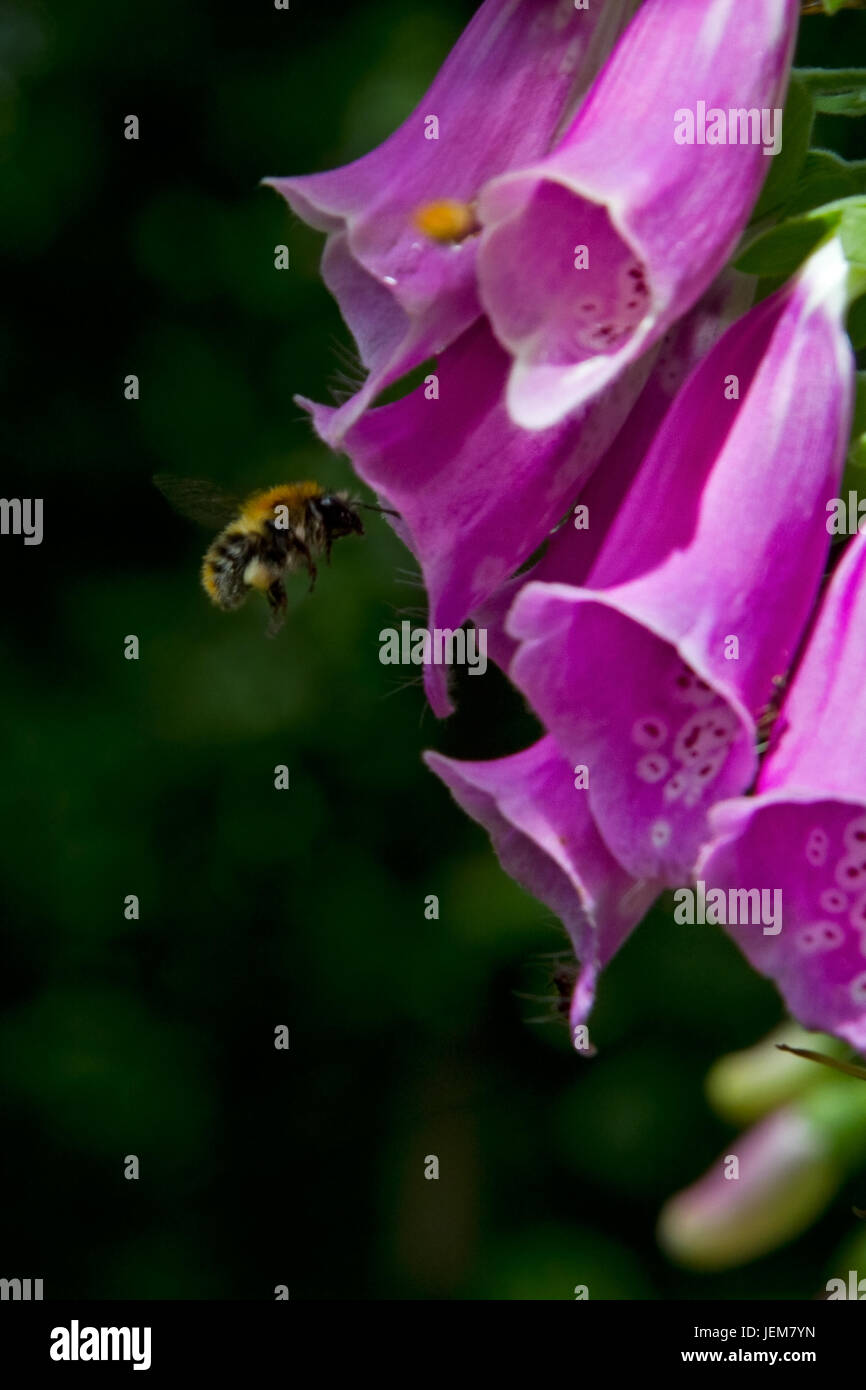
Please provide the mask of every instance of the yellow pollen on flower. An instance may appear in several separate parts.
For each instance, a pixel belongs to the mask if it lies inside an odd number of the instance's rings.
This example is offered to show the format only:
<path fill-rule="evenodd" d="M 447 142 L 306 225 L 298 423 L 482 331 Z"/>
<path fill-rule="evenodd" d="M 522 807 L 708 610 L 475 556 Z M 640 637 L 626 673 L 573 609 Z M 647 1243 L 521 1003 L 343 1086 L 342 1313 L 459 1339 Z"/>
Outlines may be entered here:
<path fill-rule="evenodd" d="M 459 242 L 480 229 L 476 220 L 474 205 L 453 200 L 443 199 L 423 205 L 415 211 L 413 219 L 415 226 L 431 240 L 442 243 Z"/>

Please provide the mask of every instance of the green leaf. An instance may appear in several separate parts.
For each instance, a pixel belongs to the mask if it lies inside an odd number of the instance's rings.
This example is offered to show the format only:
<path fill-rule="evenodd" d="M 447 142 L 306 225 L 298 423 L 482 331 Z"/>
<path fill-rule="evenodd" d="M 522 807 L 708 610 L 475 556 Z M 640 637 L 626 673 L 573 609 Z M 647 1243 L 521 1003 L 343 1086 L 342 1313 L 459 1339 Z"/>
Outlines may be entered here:
<path fill-rule="evenodd" d="M 753 301 L 756 305 L 774 293 L 784 285 L 788 277 L 783 275 L 781 276 L 763 276 L 758 278 Z"/>
<path fill-rule="evenodd" d="M 804 214 L 786 220 L 756 237 L 733 262 L 738 270 L 761 277 L 788 277 L 829 237 L 838 233 L 850 269 L 848 287 L 849 299 L 866 294 L 866 196 L 859 195 L 835 201 Z"/>
<path fill-rule="evenodd" d="M 866 370 L 856 374 L 855 400 L 851 436 L 842 485 L 842 496 L 849 489 L 857 490 L 863 486 L 866 475 Z"/>
<path fill-rule="evenodd" d="M 809 93 L 818 112 L 837 115 L 860 116 L 866 113 L 866 69 L 815 69 L 795 69 L 798 79 Z"/>
<path fill-rule="evenodd" d="M 866 198 L 861 198 L 849 202 L 843 212 L 840 228 L 840 238 L 847 258 L 850 264 L 866 267 Z"/>
<path fill-rule="evenodd" d="M 866 114 L 866 86 L 847 94 L 819 97 L 815 99 L 815 109 L 822 114 L 839 115 L 854 117 L 858 117 Z"/>
<path fill-rule="evenodd" d="M 735 262 L 736 268 L 745 273 L 774 278 L 791 276 L 824 239 L 840 228 L 844 211 L 838 207 L 829 210 L 789 219 L 756 238 L 741 254 Z"/>
<path fill-rule="evenodd" d="M 780 212 L 796 186 L 809 150 L 814 114 L 812 98 L 805 84 L 792 75 L 782 118 L 782 147 L 778 154 L 769 161 L 771 167 L 752 216 L 753 222 L 775 213 Z"/>
<path fill-rule="evenodd" d="M 799 178 L 785 209 L 786 216 L 794 216 L 834 201 L 866 192 L 866 160 L 850 162 L 829 151 L 819 150 L 809 150 Z"/>

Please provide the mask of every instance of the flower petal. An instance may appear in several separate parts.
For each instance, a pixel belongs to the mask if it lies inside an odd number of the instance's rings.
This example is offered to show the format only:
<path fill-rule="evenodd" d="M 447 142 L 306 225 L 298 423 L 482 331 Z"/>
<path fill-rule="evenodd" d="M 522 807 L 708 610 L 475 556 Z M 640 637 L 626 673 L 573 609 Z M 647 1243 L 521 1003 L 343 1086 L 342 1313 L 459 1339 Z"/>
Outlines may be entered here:
<path fill-rule="evenodd" d="M 517 593 L 530 581 L 580 585 L 587 579 L 603 541 L 668 409 L 685 379 L 726 330 L 751 305 L 755 283 L 752 278 L 727 270 L 695 306 L 664 338 L 650 376 L 635 405 L 606 454 L 580 492 L 573 514 L 551 537 L 542 557 L 533 567 L 511 578 L 472 616 L 476 625 L 487 630 L 488 655 L 506 672 L 519 644 L 506 632 L 506 618 Z"/>
<path fill-rule="evenodd" d="M 555 149 L 537 164 L 503 175 L 487 184 L 478 207 L 483 230 L 477 263 L 482 300 L 498 337 L 516 359 L 509 385 L 509 407 L 515 420 L 529 428 L 546 428 L 591 398 L 689 308 L 719 272 L 735 246 L 770 165 L 761 143 L 704 144 L 676 142 L 680 113 L 721 112 L 773 111 L 782 107 L 799 12 L 796 0 L 701 0 L 646 0 L 569 128 Z"/>
<path fill-rule="evenodd" d="M 853 363 L 844 328 L 846 263 L 835 240 L 811 258 L 797 280 L 757 306 L 727 332 L 681 390 L 600 549 L 584 588 L 532 582 L 522 589 L 509 616 L 509 632 L 522 642 L 509 672 L 569 758 L 590 768 L 590 808 L 610 849 L 636 878 L 662 877 L 673 886 L 691 880 L 700 845 L 708 838 L 706 815 L 711 802 L 744 792 L 756 772 L 754 719 L 772 695 L 774 678 L 786 672 L 812 608 L 828 550 L 824 502 L 838 487 L 850 421 Z M 726 399 L 725 381 L 739 380 L 739 399 Z"/>
<path fill-rule="evenodd" d="M 345 435 L 344 446 L 358 475 L 401 515 L 401 532 L 421 566 L 429 598 L 430 628 L 456 629 L 531 555 L 561 517 L 583 479 L 596 464 L 625 419 L 652 366 L 649 358 L 637 363 L 577 419 L 543 432 L 527 432 L 512 424 L 505 407 L 503 391 L 510 361 L 481 318 L 438 359 L 435 388 L 423 385 L 397 402 L 368 411 Z M 426 667 L 428 697 L 440 718 L 451 711 L 442 668 Z M 305 405 L 312 410 L 315 427 L 323 439 L 329 437 L 333 413 L 327 407 Z"/>
<path fill-rule="evenodd" d="M 444 246 L 426 238 L 414 224 L 414 214 L 424 205 L 443 198 L 473 204 L 483 184 L 494 175 L 540 156 L 548 149 L 566 111 L 589 84 L 635 6 L 636 0 L 600 0 L 584 11 L 563 0 L 485 0 L 414 112 L 380 147 L 346 167 L 304 177 L 267 179 L 303 220 L 329 234 L 322 273 L 356 339 L 370 376 L 361 391 L 330 418 L 333 443 L 385 386 L 440 351 L 464 331 L 480 313 L 475 280 L 476 237 Z"/>
<path fill-rule="evenodd" d="M 710 888 L 780 889 L 782 897 L 782 929 L 769 935 L 759 926 L 729 924 L 728 929 L 754 967 L 774 979 L 790 1010 L 806 1027 L 831 1031 L 861 1050 L 866 1050 L 866 709 L 862 698 L 866 673 L 866 535 L 856 537 L 835 574 L 796 678 L 778 718 L 778 742 L 769 751 L 754 797 L 737 799 L 717 807 L 710 820 L 717 838 L 706 851 L 698 870 Z"/>
<path fill-rule="evenodd" d="M 549 736 L 524 751 L 499 760 L 479 762 L 457 761 L 429 751 L 424 757 L 429 767 L 443 779 L 462 808 L 487 829 L 502 867 L 524 888 L 551 909 L 564 923 L 582 967 L 575 989 L 570 1017 L 572 1028 L 585 1022 L 593 1003 L 596 977 L 644 915 L 659 891 L 659 884 L 637 882 L 624 872 L 606 848 L 590 816 L 584 790 L 576 789 L 574 773 Z"/>

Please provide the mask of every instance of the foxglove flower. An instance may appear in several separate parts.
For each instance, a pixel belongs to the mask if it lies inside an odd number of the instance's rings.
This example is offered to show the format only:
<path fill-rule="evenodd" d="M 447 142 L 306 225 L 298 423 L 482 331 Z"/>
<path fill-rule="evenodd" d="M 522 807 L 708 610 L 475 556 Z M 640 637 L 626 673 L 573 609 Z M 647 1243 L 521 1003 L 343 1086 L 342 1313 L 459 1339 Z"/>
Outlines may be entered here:
<path fill-rule="evenodd" d="M 807 1027 L 827 1030 L 866 1051 L 866 705 L 863 698 L 866 670 L 866 535 L 860 533 L 851 543 L 832 580 L 794 683 L 781 711 L 776 732 L 753 797 L 736 799 L 716 807 L 710 822 L 716 838 L 702 860 L 699 871 L 709 887 L 771 885 L 782 890 L 783 930 L 772 939 L 741 925 L 728 928 L 753 966 L 775 981 L 792 1013 Z"/>
<path fill-rule="evenodd" d="M 397 402 L 369 410 L 347 431 L 343 444 L 357 473 L 400 518 L 395 528 L 418 560 L 428 592 L 430 628 L 456 629 L 525 561 L 550 532 L 623 423 L 653 364 L 650 356 L 633 365 L 576 419 L 539 433 L 522 430 L 509 419 L 503 394 L 510 361 L 481 318 L 438 359 L 434 386 L 421 385 Z M 431 706 L 440 717 L 452 712 L 443 667 L 426 665 L 425 686 Z M 334 409 L 300 401 L 311 412 L 317 432 L 327 441 L 334 427 Z"/>
<path fill-rule="evenodd" d="M 488 653 L 506 672 L 519 643 L 506 632 L 506 617 L 519 590 L 530 581 L 579 585 L 585 582 L 609 527 L 665 415 L 684 380 L 726 330 L 752 303 L 755 281 L 750 277 L 727 270 L 687 315 L 664 336 L 651 373 L 628 419 L 581 492 L 570 516 L 551 538 L 542 556 L 533 567 L 511 578 L 472 616 L 476 625 L 487 630 Z"/>
<path fill-rule="evenodd" d="M 765 1254 L 802 1233 L 816 1220 L 842 1183 L 846 1174 L 821 1118 L 811 1115 L 807 1101 L 777 1110 L 745 1134 L 731 1141 L 728 1153 L 692 1186 L 671 1199 L 660 1214 L 658 1234 L 660 1246 L 680 1263 L 698 1269 L 719 1270 L 738 1266 Z M 730 1159 L 736 1159 L 740 1170 L 735 1178 L 730 1175 Z M 861 1128 L 866 1114 L 862 1103 L 856 1112 Z"/>
<path fill-rule="evenodd" d="M 523 752 L 497 760 L 480 762 L 456 761 L 431 752 L 425 755 L 426 764 L 444 780 L 459 805 L 488 831 L 502 866 L 520 885 L 551 909 L 565 924 L 581 967 L 572 996 L 569 1020 L 572 1032 L 585 1023 L 593 1004 L 597 976 L 647 910 L 660 889 L 657 884 L 636 882 L 619 866 L 598 834 L 587 806 L 586 795 L 553 740 L 547 736 Z"/>
<path fill-rule="evenodd" d="M 779 1050 L 776 1044 L 817 1046 L 822 1054 L 842 1049 L 832 1038 L 807 1034 L 790 1021 L 750 1050 L 720 1058 L 707 1078 L 708 1093 L 713 1106 L 726 1120 L 758 1122 L 728 1143 L 727 1150 L 701 1179 L 669 1200 L 659 1217 L 659 1242 L 679 1263 L 702 1269 L 725 1269 L 753 1260 L 796 1236 L 816 1219 L 845 1180 L 866 1159 L 866 1087 L 861 1079 L 853 1080 Z"/>
<path fill-rule="evenodd" d="M 490 762 L 463 762 L 428 752 L 426 762 L 450 788 L 459 805 L 488 830 L 503 868 L 562 919 L 581 965 L 571 1002 L 570 1019 L 572 1030 L 585 1023 L 593 1003 L 597 976 L 650 906 L 661 886 L 651 881 L 637 881 L 628 876 L 604 844 L 588 810 L 585 789 L 549 735 L 522 753 Z M 505 669 L 516 646 L 502 625 L 516 591 L 530 579 L 552 579 L 575 584 L 586 578 L 605 532 L 681 381 L 752 298 L 753 281 L 734 272 L 725 274 L 664 342 L 651 376 L 627 422 L 580 497 L 592 525 L 576 533 L 568 523 L 557 532 L 537 566 L 500 588 L 474 620 L 488 631 L 488 648 Z"/>
<path fill-rule="evenodd" d="M 437 244 L 415 225 L 419 208 L 442 201 L 464 212 L 472 231 L 472 206 L 483 184 L 493 176 L 541 157 L 606 57 L 618 33 L 636 7 L 636 0 L 597 0 L 587 9 L 578 9 L 567 0 L 486 0 L 456 45 L 425 97 L 404 124 L 380 147 L 346 167 L 305 177 L 268 179 L 304 221 L 328 234 L 321 271 L 356 339 L 369 376 L 361 391 L 329 419 L 333 443 L 385 386 L 453 342 L 480 314 L 475 274 L 476 236 Z"/>
<path fill-rule="evenodd" d="M 521 644 L 509 671 L 571 762 L 589 767 L 589 808 L 609 848 L 631 875 L 677 884 L 690 882 L 700 846 L 708 839 L 706 815 L 710 803 L 744 793 L 757 771 L 755 721 L 793 657 L 820 583 L 829 541 L 824 523 L 826 498 L 837 492 L 851 415 L 853 360 L 843 325 L 848 264 L 835 238 L 812 257 L 794 281 L 739 319 L 693 373 L 673 404 L 602 543 L 584 587 L 529 582 L 520 592 L 508 618 L 509 631 Z"/>
<path fill-rule="evenodd" d="M 721 270 L 742 232 L 769 166 L 768 157 L 781 135 L 781 115 L 797 24 L 798 0 L 646 0 L 569 128 L 552 151 L 533 165 L 511 171 L 485 185 L 478 205 L 483 230 L 477 264 L 482 299 L 497 337 L 515 358 L 507 395 L 513 419 L 529 428 L 546 428 L 590 399 L 686 311 Z M 766 113 L 759 132 L 749 112 Z"/>

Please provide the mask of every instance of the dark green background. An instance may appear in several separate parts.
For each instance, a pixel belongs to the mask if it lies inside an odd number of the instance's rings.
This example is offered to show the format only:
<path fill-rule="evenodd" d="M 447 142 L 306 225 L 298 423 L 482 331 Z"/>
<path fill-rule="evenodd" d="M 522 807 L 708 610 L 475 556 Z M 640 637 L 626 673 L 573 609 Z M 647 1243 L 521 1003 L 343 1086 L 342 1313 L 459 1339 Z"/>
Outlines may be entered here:
<path fill-rule="evenodd" d="M 378 631 L 416 610 L 422 595 L 399 575 L 411 562 L 384 523 L 372 516 L 367 540 L 341 542 L 311 599 L 297 581 L 282 637 L 265 641 L 263 604 L 223 617 L 198 589 L 198 561 L 207 539 L 170 512 L 149 481 L 155 471 L 210 475 L 236 491 L 304 475 L 345 486 L 349 467 L 315 442 L 292 394 L 326 399 L 348 335 L 317 273 L 321 244 L 258 179 L 340 165 L 381 141 L 417 101 L 474 7 L 454 0 L 269 4 L 191 0 L 67 0 L 47 7 L 4 4 L 0 13 L 0 235 L 7 259 L 1 351 L 3 495 L 45 497 L 43 546 L 2 539 L 1 993 L 0 1086 L 4 1102 L 0 1275 L 44 1277 L 46 1296 L 269 1299 L 280 1282 L 298 1299 L 570 1299 L 579 1282 L 596 1298 L 809 1296 L 824 1283 L 829 1253 L 851 1229 L 856 1183 L 807 1238 L 744 1271 L 706 1278 L 675 1269 L 656 1250 L 653 1224 L 662 1201 L 724 1151 L 731 1133 L 706 1108 L 701 1077 L 718 1053 L 752 1042 L 782 1014 L 777 997 L 715 929 L 673 927 L 669 914 L 643 926 L 605 976 L 593 1026 L 598 1059 L 577 1060 L 561 1022 L 527 1023 L 545 1009 L 517 995 L 550 991 L 549 967 L 538 955 L 564 946 L 562 928 L 499 871 L 487 841 L 419 762 L 424 746 L 463 756 L 497 755 L 525 745 L 535 726 L 496 673 L 462 683 L 460 714 L 445 727 L 425 713 L 420 690 L 378 660 Z M 807 21 L 799 60 L 848 64 L 863 41 L 865 15 Z M 856 123 L 824 121 L 824 141 L 852 151 Z M 133 632 L 142 643 L 139 662 L 123 660 L 123 638 Z M 141 401 L 123 401 L 123 377 L 140 375 Z M 291 270 L 274 271 L 274 245 L 290 244 Z M 291 791 L 273 790 L 275 764 L 290 765 Z M 141 921 L 123 919 L 125 894 L 140 895 Z M 290 1026 L 291 1051 L 274 1052 L 273 1028 Z M 441 1180 L 423 1180 L 424 1155 L 438 1154 Z M 141 1180 L 124 1181 L 123 1158 L 139 1155 Z M 140 116 L 141 140 L 123 140 L 127 113 Z M 439 895 L 440 921 L 424 920 L 424 896 Z"/>

